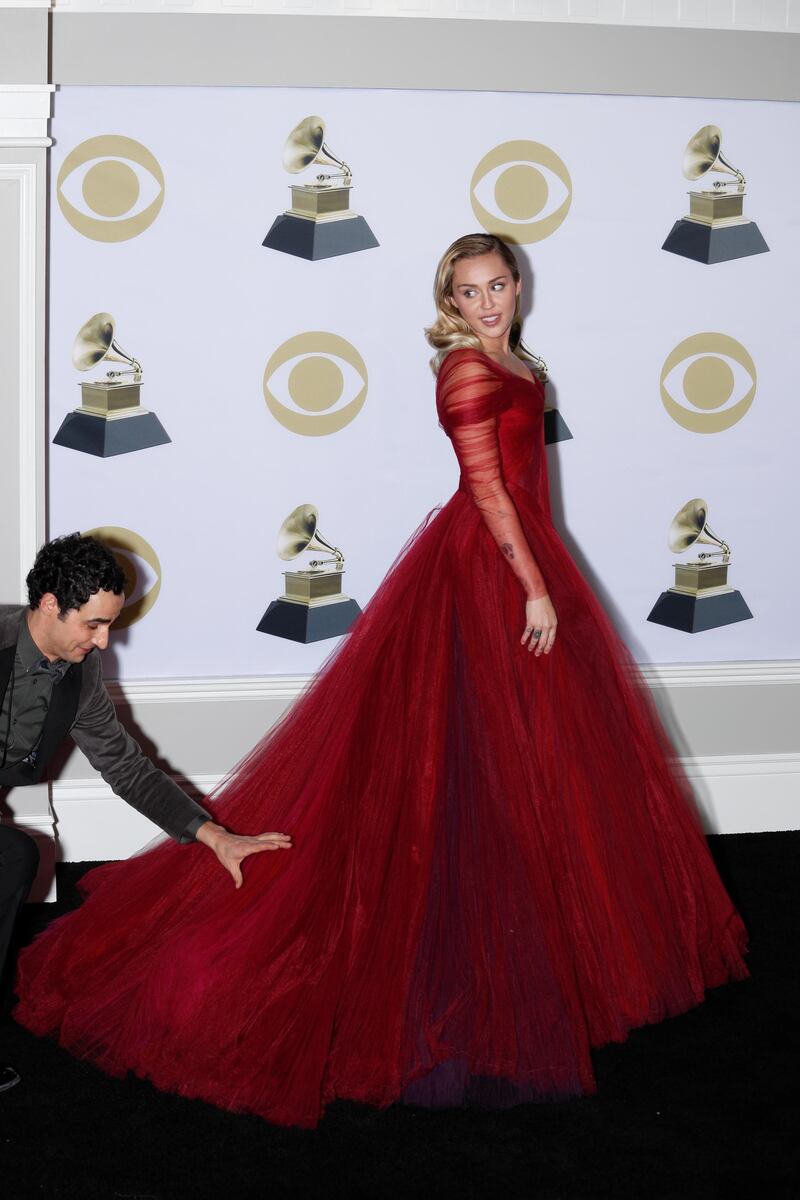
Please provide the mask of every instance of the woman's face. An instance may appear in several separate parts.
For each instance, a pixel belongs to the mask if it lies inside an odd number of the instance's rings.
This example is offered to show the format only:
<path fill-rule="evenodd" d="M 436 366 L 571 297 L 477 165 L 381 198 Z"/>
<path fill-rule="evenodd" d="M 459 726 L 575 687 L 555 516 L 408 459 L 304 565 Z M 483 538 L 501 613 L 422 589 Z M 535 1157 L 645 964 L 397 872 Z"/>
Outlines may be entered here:
<path fill-rule="evenodd" d="M 497 252 L 476 257 L 459 259 L 454 266 L 452 282 L 452 298 L 460 314 L 480 340 L 484 349 L 490 352 L 505 352 L 508 347 L 508 335 L 513 319 L 520 290 L 520 281 L 515 282 L 509 268 Z"/>

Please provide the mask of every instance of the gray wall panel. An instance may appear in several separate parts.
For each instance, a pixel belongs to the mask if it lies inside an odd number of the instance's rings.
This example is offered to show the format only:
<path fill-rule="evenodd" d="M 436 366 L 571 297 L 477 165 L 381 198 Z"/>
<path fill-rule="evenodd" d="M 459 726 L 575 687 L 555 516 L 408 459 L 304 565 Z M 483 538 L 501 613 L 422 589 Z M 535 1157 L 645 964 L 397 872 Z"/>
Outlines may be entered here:
<path fill-rule="evenodd" d="M 684 757 L 703 757 L 717 755 L 757 754 L 764 755 L 797 753 L 800 748 L 800 684 L 761 684 L 747 685 L 655 688 L 652 697 L 679 754 Z"/>
<path fill-rule="evenodd" d="M 791 34 L 546 23 L 268 15 L 92 14 L 53 13 L 53 81 L 59 84 L 262 85 L 519 91 L 800 100 L 800 37 Z"/>
<path fill-rule="evenodd" d="M 26 9 L 0 8 L 0 85 L 48 83 L 48 28 L 49 14 L 46 9 Z"/>

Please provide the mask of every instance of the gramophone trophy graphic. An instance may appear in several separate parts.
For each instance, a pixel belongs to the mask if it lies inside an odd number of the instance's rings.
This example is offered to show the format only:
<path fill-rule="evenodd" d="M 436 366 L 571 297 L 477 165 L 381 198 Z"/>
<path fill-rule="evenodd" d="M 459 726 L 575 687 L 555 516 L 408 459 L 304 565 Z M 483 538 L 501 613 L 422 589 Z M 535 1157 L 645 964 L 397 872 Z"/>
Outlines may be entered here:
<path fill-rule="evenodd" d="M 72 361 L 77 370 L 85 371 L 102 361 L 128 363 L 127 370 L 108 370 L 105 379 L 81 383 L 81 406 L 66 416 L 54 440 L 54 444 L 105 458 L 168 443 L 172 441 L 154 413 L 140 406 L 142 368 L 138 361 L 123 350 L 115 340 L 115 321 L 111 314 L 103 312 L 94 315 L 80 329 L 73 344 Z"/>
<path fill-rule="evenodd" d="M 317 175 L 314 181 L 290 186 L 292 201 L 291 207 L 276 218 L 263 242 L 263 246 L 309 260 L 317 260 L 351 253 L 379 246 L 378 242 L 364 218 L 350 209 L 350 191 L 353 185 L 351 167 L 332 154 L 325 142 L 325 122 L 321 117 L 312 115 L 301 121 L 291 132 L 284 147 L 283 164 L 287 173 L 296 174 L 313 165 L 339 167 L 337 172 Z"/>
<path fill-rule="evenodd" d="M 512 327 L 510 338 L 511 349 L 521 357 L 540 381 L 545 384 L 548 378 L 548 371 L 546 362 L 527 347 L 519 334 L 519 326 L 515 323 Z M 567 440 L 572 440 L 573 436 L 566 422 L 557 409 L 550 405 L 544 405 L 544 440 L 547 445 Z"/>
<path fill-rule="evenodd" d="M 715 551 L 699 553 L 695 560 L 675 563 L 675 584 L 660 596 L 647 619 L 680 631 L 696 633 L 753 618 L 752 614 L 740 593 L 728 584 L 728 570 L 731 554 L 729 545 L 712 532 L 707 522 L 708 504 L 704 499 L 696 498 L 686 503 L 673 518 L 668 535 L 669 548 L 674 553 L 680 553 L 697 544 L 706 544 L 718 547 Z"/>
<path fill-rule="evenodd" d="M 767 252 L 769 248 L 755 223 L 744 217 L 745 178 L 741 171 L 728 162 L 721 152 L 721 130 L 713 124 L 701 128 L 689 142 L 684 153 L 683 175 L 691 181 L 699 180 L 711 172 L 727 173 L 736 177 L 736 191 L 728 190 L 733 181 L 715 180 L 711 189 L 689 191 L 690 213 L 675 223 L 661 249 L 708 265 Z"/>
<path fill-rule="evenodd" d="M 302 643 L 309 643 L 345 634 L 361 611 L 356 601 L 341 593 L 344 557 L 341 551 L 329 543 L 317 530 L 318 510 L 313 504 L 302 504 L 293 510 L 280 527 L 277 543 L 277 555 L 284 561 L 292 560 L 304 551 L 321 552 L 333 557 L 311 560 L 305 569 L 284 571 L 285 593 L 271 603 L 257 627 L 259 631 Z"/>

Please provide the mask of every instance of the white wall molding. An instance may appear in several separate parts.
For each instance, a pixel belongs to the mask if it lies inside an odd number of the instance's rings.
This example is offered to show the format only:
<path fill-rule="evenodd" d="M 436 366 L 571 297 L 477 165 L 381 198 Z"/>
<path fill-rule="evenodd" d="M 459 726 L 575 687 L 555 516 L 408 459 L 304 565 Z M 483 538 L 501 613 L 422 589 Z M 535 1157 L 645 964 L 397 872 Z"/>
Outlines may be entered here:
<path fill-rule="evenodd" d="M 18 370 L 19 385 L 16 400 L 18 408 L 19 525 L 18 537 L 20 572 L 16 597 L 23 601 L 26 595 L 25 576 L 43 535 L 42 489 L 41 484 L 42 434 L 43 426 L 38 382 L 40 345 L 42 331 L 40 323 L 41 301 L 37 286 L 40 274 L 38 251 L 40 240 L 37 165 L 32 162 L 0 162 L 0 183 L 15 183 L 19 191 L 18 261 L 19 281 L 18 308 L 19 315 Z"/>
<path fill-rule="evenodd" d="M 4 241 L 16 259 L 15 269 L 0 277 L 0 290 L 9 289 L 2 301 L 15 308 L 16 320 L 16 346 L 9 345 L 8 353 L 16 362 L 3 365 L 17 385 L 7 393 L 8 416 L 14 415 L 7 428 L 16 430 L 5 445 L 0 445 L 0 470 L 7 463 L 17 481 L 16 497 L 4 519 L 5 528 L 0 540 L 7 563 L 2 599 L 26 599 L 25 577 L 45 532 L 44 497 L 44 262 L 46 202 L 44 195 L 45 150 L 23 147 L 18 159 L 0 140 L 0 188 L 9 186 L 17 190 L 17 206 L 6 206 L 6 212 L 16 211 L 14 223 L 4 230 Z M 13 795 L 13 811 L 16 825 L 31 832 L 40 848 L 41 864 L 31 899 L 55 900 L 53 817 L 46 784 L 23 789 Z"/>
<path fill-rule="evenodd" d="M 759 685 L 780 685 L 800 683 L 800 661 L 788 660 L 755 661 L 678 664 L 641 664 L 639 670 L 650 688 L 660 688 Z"/>
<path fill-rule="evenodd" d="M 0 165 L 0 175 L 16 172 L 20 183 L 20 243 L 19 372 L 19 485 L 20 489 L 19 534 L 22 569 L 20 583 L 20 599 L 26 598 L 26 563 L 33 562 L 43 530 L 43 520 L 41 514 L 41 448 L 39 444 L 43 430 L 37 385 L 38 357 L 41 343 L 39 321 L 41 307 L 37 287 L 38 275 L 37 250 L 39 241 L 37 191 L 37 166 L 32 163 L 22 163 L 5 169 Z"/>
<path fill-rule="evenodd" d="M 724 778 L 775 775 L 791 775 L 800 776 L 800 752 L 770 755 L 734 755 L 702 756 L 678 759 L 682 767 L 689 778 Z"/>
<path fill-rule="evenodd" d="M 261 676 L 259 677 L 215 677 L 201 678 L 136 680 L 108 683 L 108 690 L 115 704 L 123 701 L 130 704 L 189 703 L 252 700 L 273 700 L 296 699 L 314 679 L 312 675 Z"/>
<path fill-rule="evenodd" d="M 44 536 L 44 401 L 43 380 L 45 308 L 44 297 L 44 257 L 46 221 L 45 172 L 43 149 L 51 144 L 48 132 L 54 86 L 49 84 L 14 84 L 0 84 L 0 179 L 0 183 L 15 186 L 18 193 L 18 223 L 12 239 L 17 244 L 17 260 L 15 308 L 18 315 L 17 366 L 18 387 L 10 398 L 17 411 L 17 445 L 15 457 L 19 483 L 18 531 L 15 548 L 19 571 L 14 593 L 22 601 L 26 596 L 25 575 Z M 13 598 L 7 591 L 3 599 Z"/>
<path fill-rule="evenodd" d="M 55 84 L 0 84 L 0 146 L 51 145 L 51 140 L 48 136 L 52 105 L 52 94 L 55 90 Z"/>
<path fill-rule="evenodd" d="M 313 680 L 314 676 L 297 674 L 283 676 L 166 678 L 108 682 L 108 689 L 115 704 L 123 702 L 131 705 L 222 702 L 231 701 L 292 700 L 300 696 Z M 800 684 L 800 661 L 747 661 L 722 663 L 644 664 L 637 668 L 650 688 L 666 688 Z"/>

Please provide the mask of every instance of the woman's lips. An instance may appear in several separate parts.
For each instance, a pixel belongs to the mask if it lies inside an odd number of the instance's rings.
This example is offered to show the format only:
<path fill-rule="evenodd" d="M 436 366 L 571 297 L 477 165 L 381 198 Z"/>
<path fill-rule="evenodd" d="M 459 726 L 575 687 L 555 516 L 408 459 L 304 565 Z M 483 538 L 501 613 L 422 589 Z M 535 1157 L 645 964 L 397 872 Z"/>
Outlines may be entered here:
<path fill-rule="evenodd" d="M 486 325 L 493 326 L 497 324 L 501 319 L 499 313 L 497 315 L 481 318 L 482 323 Z"/>

